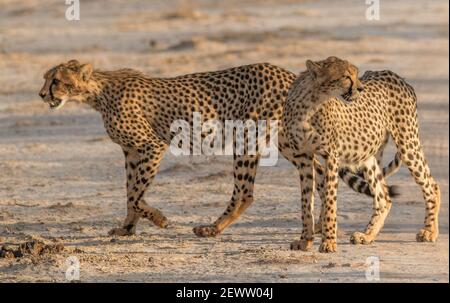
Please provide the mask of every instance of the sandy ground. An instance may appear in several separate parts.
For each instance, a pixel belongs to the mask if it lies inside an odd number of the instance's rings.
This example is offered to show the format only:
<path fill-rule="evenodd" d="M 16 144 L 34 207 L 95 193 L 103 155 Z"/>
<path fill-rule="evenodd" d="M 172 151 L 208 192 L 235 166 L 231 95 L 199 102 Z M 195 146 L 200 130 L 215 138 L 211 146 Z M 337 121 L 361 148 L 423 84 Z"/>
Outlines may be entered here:
<path fill-rule="evenodd" d="M 48 243 L 62 243 L 65 247 L 64 252 L 36 258 L 0 259 L 0 282 L 39 281 L 66 281 L 66 257 L 75 256 L 80 262 L 80 277 L 83 282 L 115 281 L 178 282 L 188 281 L 267 282 L 365 282 L 366 258 L 375 255 L 380 261 L 381 282 L 449 282 L 448 193 L 449 135 L 448 4 L 447 0 L 429 1 L 381 1 L 381 21 L 366 21 L 364 1 L 212 1 L 124 1 L 81 1 L 81 22 L 69 22 L 63 17 L 66 7 L 63 1 L 0 0 L 0 244 L 16 244 L 31 239 L 41 239 Z M 37 93 L 43 83 L 42 74 L 51 66 L 72 58 L 90 62 L 103 69 L 126 67 L 137 68 L 153 76 L 170 76 L 199 71 L 213 70 L 255 62 L 267 61 L 297 72 L 303 69 L 306 58 L 319 59 L 334 54 L 351 60 L 363 70 L 392 69 L 406 78 L 417 89 L 422 142 L 432 171 L 442 188 L 441 233 L 439 240 L 432 244 L 415 243 L 415 235 L 423 223 L 424 203 L 420 191 L 404 167 L 389 183 L 401 186 L 403 195 L 395 199 L 393 209 L 376 243 L 368 246 L 353 246 L 348 242 L 352 231 L 363 229 L 370 216 L 371 202 L 369 198 L 352 192 L 343 184 L 339 191 L 339 252 L 331 255 L 317 253 L 319 238 L 312 253 L 289 251 L 289 243 L 300 235 L 299 190 L 296 170 L 282 158 L 276 167 L 261 168 L 257 174 L 255 203 L 240 220 L 215 239 L 197 239 L 190 230 L 197 224 L 211 222 L 223 211 L 232 192 L 231 158 L 211 159 L 167 156 L 153 185 L 147 194 L 147 201 L 165 212 L 172 222 L 171 228 L 160 230 L 144 220 L 139 224 L 137 236 L 118 238 L 106 236 L 108 230 L 120 224 L 125 214 L 125 182 L 121 149 L 107 138 L 99 114 L 86 107 L 70 103 L 62 111 L 52 112 L 40 100 Z M 385 159 L 393 157 L 391 147 Z"/>

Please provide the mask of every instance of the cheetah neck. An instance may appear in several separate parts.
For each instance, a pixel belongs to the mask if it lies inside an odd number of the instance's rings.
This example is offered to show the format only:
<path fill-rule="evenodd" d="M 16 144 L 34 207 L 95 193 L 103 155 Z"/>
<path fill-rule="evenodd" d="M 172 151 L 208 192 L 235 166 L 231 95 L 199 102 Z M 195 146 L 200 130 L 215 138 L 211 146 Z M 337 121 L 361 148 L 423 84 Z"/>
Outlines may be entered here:
<path fill-rule="evenodd" d="M 86 103 L 96 110 L 100 111 L 102 96 L 104 93 L 104 88 L 107 84 L 107 80 L 99 71 L 94 71 L 85 88 L 85 92 L 84 97 Z"/>
<path fill-rule="evenodd" d="M 120 85 L 122 79 L 128 76 L 138 77 L 148 79 L 145 75 L 138 71 L 131 69 L 120 69 L 113 71 L 105 71 L 95 70 L 92 75 L 86 87 L 85 92 L 85 102 L 96 110 L 101 112 L 108 107 L 108 103 L 112 100 L 108 89 L 106 88 L 111 88 L 115 86 Z"/>
<path fill-rule="evenodd" d="M 96 110 L 101 112 L 105 105 L 108 99 L 109 99 L 105 90 L 107 86 L 112 84 L 115 77 L 111 72 L 100 71 L 96 70 L 93 73 L 86 87 L 86 92 L 85 97 L 86 103 Z"/>
<path fill-rule="evenodd" d="M 313 79 L 312 75 L 308 72 L 303 72 L 294 83 L 294 91 L 296 92 L 296 96 L 294 95 L 295 100 L 298 104 L 297 121 L 304 122 L 309 122 L 309 121 L 321 107 L 326 101 L 331 98 L 327 95 L 322 93 L 320 87 Z"/>

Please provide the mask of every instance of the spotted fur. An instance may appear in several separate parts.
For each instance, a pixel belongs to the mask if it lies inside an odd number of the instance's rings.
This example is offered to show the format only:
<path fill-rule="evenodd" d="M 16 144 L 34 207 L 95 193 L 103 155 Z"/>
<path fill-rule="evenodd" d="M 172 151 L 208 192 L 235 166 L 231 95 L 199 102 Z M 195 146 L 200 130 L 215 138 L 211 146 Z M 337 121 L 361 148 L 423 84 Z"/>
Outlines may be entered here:
<path fill-rule="evenodd" d="M 173 78 L 151 78 L 135 70 L 125 69 L 114 71 L 94 71 L 90 64 L 80 64 L 76 59 L 54 67 L 44 75 L 45 83 L 39 94 L 52 108 L 61 107 L 67 101 L 74 100 L 88 104 L 101 113 L 106 131 L 111 139 L 122 147 L 125 159 L 127 186 L 127 215 L 122 227 L 111 229 L 110 234 L 119 235 L 134 234 L 139 218 L 147 218 L 159 227 L 167 227 L 168 221 L 161 211 L 148 205 L 144 199 L 144 195 L 156 174 L 161 160 L 174 134 L 170 132 L 170 126 L 173 121 L 182 119 L 192 124 L 193 112 L 200 112 L 203 120 L 215 119 L 220 121 L 229 120 L 281 120 L 289 87 L 295 78 L 294 74 L 275 66 L 266 63 L 243 66 L 220 71 L 186 75 Z M 235 155 L 234 160 L 234 191 L 230 202 L 224 214 L 212 225 L 195 227 L 194 232 L 200 236 L 215 236 L 231 223 L 252 203 L 254 182 L 259 159 L 259 155 Z M 281 132 L 278 137 L 280 150 L 283 155 L 298 167 L 297 155 L 290 148 Z M 317 191 L 323 192 L 323 169 L 319 162 L 315 162 L 318 182 Z M 366 192 L 364 188 L 358 185 L 357 189 Z M 352 172 L 344 172 L 345 177 Z"/>
<path fill-rule="evenodd" d="M 314 175 L 313 162 L 315 156 L 319 155 L 325 159 L 326 177 L 325 195 L 322 199 L 321 225 L 322 241 L 319 251 L 324 252 L 334 252 L 337 248 L 336 242 L 337 224 L 336 219 L 337 203 L 338 169 L 340 165 L 351 167 L 362 167 L 364 178 L 368 181 L 373 198 L 373 215 L 364 232 L 355 232 L 351 238 L 351 242 L 357 244 L 371 244 L 382 227 L 392 205 L 388 188 L 376 157 L 377 151 L 386 143 L 386 137 L 390 135 L 397 147 L 397 155 L 391 167 L 386 169 L 384 174 L 393 173 L 402 162 L 409 168 L 417 184 L 421 187 L 426 204 L 425 226 L 417 234 L 417 241 L 435 241 L 438 236 L 438 216 L 440 204 L 440 191 L 438 185 L 431 176 L 418 136 L 417 99 L 413 88 L 402 78 L 390 71 L 368 71 L 358 80 L 358 69 L 350 63 L 335 57 L 331 57 L 325 60 L 316 62 L 307 61 L 308 70 L 300 74 L 291 87 L 285 107 L 283 126 L 292 149 L 297 149 L 301 159 L 300 177 L 302 192 L 302 208 L 303 230 L 300 240 L 292 244 L 293 249 L 308 250 L 312 245 L 314 231 L 313 202 Z M 351 177 L 348 182 L 353 183 Z"/>

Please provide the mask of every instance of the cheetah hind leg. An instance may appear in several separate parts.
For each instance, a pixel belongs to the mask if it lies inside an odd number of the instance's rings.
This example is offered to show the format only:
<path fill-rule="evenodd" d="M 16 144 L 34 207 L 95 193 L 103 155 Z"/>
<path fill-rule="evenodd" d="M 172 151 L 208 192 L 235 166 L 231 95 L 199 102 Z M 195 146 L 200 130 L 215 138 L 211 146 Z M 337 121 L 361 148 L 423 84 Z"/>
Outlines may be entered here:
<path fill-rule="evenodd" d="M 358 232 L 353 233 L 349 241 L 354 244 L 371 244 L 375 239 L 384 224 L 385 220 L 388 215 L 392 205 L 388 190 L 381 170 L 375 158 L 371 157 L 364 165 L 364 178 L 369 181 L 370 189 L 374 194 L 373 201 L 373 213 L 370 221 L 364 233 Z"/>
<path fill-rule="evenodd" d="M 425 215 L 424 226 L 415 237 L 418 242 L 434 242 L 437 240 L 439 233 L 439 226 L 438 222 L 441 200 L 441 196 L 439 186 L 431 175 L 430 169 L 427 163 L 417 132 L 410 134 L 403 134 L 403 136 L 409 138 L 408 140 L 404 140 L 399 134 L 401 130 L 400 130 L 392 134 L 397 146 L 397 150 L 401 153 L 402 160 L 409 170 L 416 183 L 422 190 L 423 197 L 425 201 Z M 409 125 L 417 125 L 415 118 L 409 121 Z"/>
<path fill-rule="evenodd" d="M 135 228 L 131 229 L 129 229 L 125 227 L 117 227 L 119 228 L 114 228 L 109 231 L 108 234 L 110 236 L 130 236 L 135 234 Z"/>
<path fill-rule="evenodd" d="M 113 236 L 130 236 L 135 234 L 136 230 L 136 226 L 140 218 L 138 214 L 135 213 L 134 209 L 130 208 L 128 208 L 127 212 L 127 216 L 124 223 L 121 227 L 111 229 L 108 233 L 108 235 Z"/>
<path fill-rule="evenodd" d="M 214 237 L 218 235 L 228 226 L 238 219 L 241 214 L 253 203 L 253 194 L 254 182 L 259 160 L 259 156 L 250 156 L 246 155 L 244 156 L 236 156 L 234 162 L 235 172 L 235 176 L 234 180 L 235 184 L 232 197 L 224 213 L 211 225 L 202 225 L 193 228 L 193 232 L 200 237 Z"/>
<path fill-rule="evenodd" d="M 122 227 L 114 228 L 109 231 L 107 235 L 113 236 L 111 235 L 120 236 L 130 236 L 136 234 L 136 227 L 139 220 L 142 216 L 136 212 L 132 209 L 128 211 L 127 217 Z M 151 209 L 151 215 L 146 217 L 150 219 L 155 225 L 161 228 L 167 228 L 169 224 L 168 219 L 159 210 L 146 205 L 147 210 Z"/>
<path fill-rule="evenodd" d="M 253 201 L 253 197 L 248 197 L 240 198 L 234 197 L 232 199 L 223 215 L 216 220 L 217 221 L 210 225 L 201 225 L 193 228 L 193 233 L 199 237 L 215 237 L 219 235 L 225 228 L 231 224 L 251 205 Z"/>
<path fill-rule="evenodd" d="M 216 225 L 201 225 L 193 228 L 193 233 L 199 237 L 214 237 L 220 234 L 220 232 Z"/>
<path fill-rule="evenodd" d="M 370 188 L 369 182 L 364 178 L 363 174 L 356 174 L 345 168 L 339 170 L 339 175 L 342 180 L 352 189 L 356 192 L 362 193 L 373 198 L 374 196 Z M 395 157 L 387 166 L 383 168 L 383 177 L 387 178 L 391 176 L 397 172 L 400 168 L 402 164 L 401 156 L 398 152 Z M 321 200 L 323 201 L 324 189 L 323 169 L 320 163 L 315 163 L 316 175 L 317 181 L 316 185 L 316 189 L 319 194 Z M 390 197 L 393 198 L 400 196 L 401 192 L 398 186 L 392 185 L 386 185 Z M 321 234 L 322 224 L 321 226 L 322 211 L 319 218 L 314 227 L 315 234 Z"/>

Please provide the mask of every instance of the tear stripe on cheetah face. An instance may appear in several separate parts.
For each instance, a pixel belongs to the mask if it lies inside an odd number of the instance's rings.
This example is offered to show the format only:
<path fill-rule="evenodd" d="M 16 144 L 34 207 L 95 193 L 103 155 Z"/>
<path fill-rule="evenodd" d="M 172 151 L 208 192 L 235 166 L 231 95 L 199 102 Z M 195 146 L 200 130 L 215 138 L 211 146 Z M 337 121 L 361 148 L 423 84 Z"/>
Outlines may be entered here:
<path fill-rule="evenodd" d="M 417 99 L 413 88 L 401 77 L 390 71 L 366 72 L 360 79 L 364 90 L 351 104 L 344 104 L 338 99 L 322 97 L 328 94 L 316 81 L 316 77 L 308 72 L 300 74 L 291 87 L 286 104 L 282 123 L 292 148 L 298 148 L 297 153 L 301 154 L 304 161 L 314 156 L 320 155 L 326 159 L 327 188 L 325 196 L 320 198 L 323 202 L 321 216 L 322 243 L 336 240 L 336 221 L 337 165 L 350 165 L 366 162 L 363 169 L 364 176 L 370 187 L 370 192 L 374 194 L 372 218 L 363 233 L 357 232 L 352 238 L 353 244 L 372 243 L 382 227 L 391 207 L 390 192 L 383 177 L 395 172 L 402 162 L 408 167 L 417 184 L 421 187 L 426 203 L 425 227 L 417 234 L 417 241 L 434 241 L 438 235 L 438 218 L 440 202 L 440 194 L 439 187 L 431 176 L 418 136 Z M 394 162 L 388 168 L 381 170 L 375 154 L 389 133 L 398 149 Z M 302 218 L 310 219 L 313 202 L 311 191 L 313 183 L 303 182 L 309 186 L 301 191 L 307 196 L 302 199 Z M 311 166 L 305 165 L 300 172 L 300 177 L 307 180 L 312 176 Z M 306 226 L 308 235 L 314 230 L 314 220 L 308 220 Z M 321 251 L 328 252 L 333 251 L 328 244 L 321 246 Z M 326 60 L 330 67 L 341 59 Z M 303 129 L 298 127 L 300 121 Z"/>
<path fill-rule="evenodd" d="M 134 233 L 139 218 L 146 218 L 163 228 L 166 224 L 166 219 L 160 211 L 151 207 L 144 201 L 143 196 L 157 172 L 161 161 L 172 136 L 169 126 L 173 120 L 181 119 L 191 122 L 192 112 L 202 112 L 202 120 L 215 119 L 223 121 L 227 119 L 240 119 L 280 120 L 283 112 L 288 90 L 296 75 L 281 68 L 265 63 L 243 66 L 220 71 L 186 75 L 173 78 L 150 78 L 135 70 L 125 69 L 114 71 L 104 71 L 94 70 L 90 64 L 81 64 L 75 59 L 52 68 L 44 75 L 45 81 L 40 93 L 44 101 L 55 107 L 62 106 L 57 100 L 77 101 L 87 103 L 101 113 L 106 130 L 111 139 L 120 145 L 124 151 L 127 175 L 127 216 L 123 225 L 118 229 L 114 229 L 111 233 L 122 235 Z M 235 156 L 235 190 L 227 210 L 217 223 L 219 232 L 234 221 L 253 201 L 251 197 L 259 157 Z M 295 152 L 287 147 L 287 141 L 282 131 L 279 139 L 281 153 L 298 168 L 298 160 Z M 353 189 L 367 194 L 367 183 L 359 177 L 361 183 L 355 181 Z M 317 175 L 321 176 L 322 167 L 319 162 L 315 167 L 318 171 Z M 322 180 L 318 184 L 318 191 L 322 190 L 320 186 Z M 348 177 L 352 172 L 344 172 Z M 210 231 L 206 236 L 214 235 Z"/>
<path fill-rule="evenodd" d="M 44 74 L 45 83 L 39 93 L 42 99 L 48 104 L 51 109 L 58 109 L 64 106 L 69 101 L 80 101 L 84 99 L 84 95 L 88 92 L 88 88 L 89 84 L 88 81 L 92 74 L 92 66 L 89 64 L 80 65 L 75 59 L 59 65 L 51 69 Z"/>
<path fill-rule="evenodd" d="M 363 91 L 363 86 L 358 78 L 358 71 L 357 67 L 347 61 L 346 61 L 333 56 L 323 60 L 314 62 L 310 60 L 307 60 L 306 65 L 309 73 L 312 78 L 313 88 L 317 93 L 319 103 L 322 103 L 333 97 L 337 98 L 345 103 L 351 103 L 358 96 L 359 92 Z"/>

